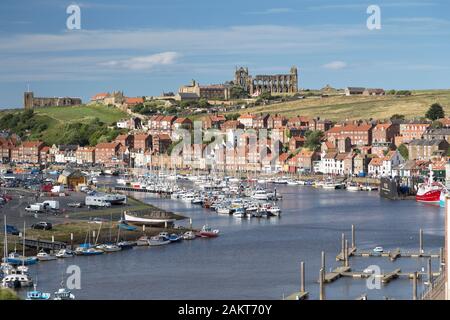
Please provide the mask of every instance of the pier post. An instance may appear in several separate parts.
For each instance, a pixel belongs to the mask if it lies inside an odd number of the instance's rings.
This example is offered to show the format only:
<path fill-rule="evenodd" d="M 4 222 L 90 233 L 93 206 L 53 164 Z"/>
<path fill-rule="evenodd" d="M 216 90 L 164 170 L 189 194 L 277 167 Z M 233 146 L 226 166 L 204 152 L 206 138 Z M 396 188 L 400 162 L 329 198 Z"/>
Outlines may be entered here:
<path fill-rule="evenodd" d="M 71 246 L 71 250 L 73 250 L 74 249 L 73 244 L 73 233 L 70 234 Z"/>
<path fill-rule="evenodd" d="M 431 258 L 429 258 L 428 261 L 428 265 L 427 269 L 428 275 L 428 284 L 431 289 L 432 287 L 432 267 Z"/>
<path fill-rule="evenodd" d="M 441 246 L 440 251 L 439 267 L 439 270 L 442 274 L 443 271 L 444 261 L 444 250 Z"/>
<path fill-rule="evenodd" d="M 321 253 L 321 266 L 322 270 L 324 270 L 324 272 L 322 273 L 322 277 L 324 281 L 326 269 L 325 257 L 325 253 L 323 250 Z"/>
<path fill-rule="evenodd" d="M 342 261 L 345 262 L 345 235 L 346 234 L 342 233 L 341 240 L 341 247 Z"/>
<path fill-rule="evenodd" d="M 348 240 L 345 240 L 345 267 L 349 267 L 349 253 Z"/>
<path fill-rule="evenodd" d="M 355 227 L 352 223 L 351 229 L 352 227 L 352 235 L 351 233 L 352 239 L 351 237 L 352 245 L 352 249 L 356 249 L 356 244 L 355 231 Z"/>
<path fill-rule="evenodd" d="M 306 292 L 305 289 L 305 263 L 302 261 L 300 265 L 300 292 L 302 293 Z"/>
<path fill-rule="evenodd" d="M 424 251 L 423 250 L 423 229 L 420 229 L 419 234 L 419 253 L 420 257 L 422 255 Z"/>
<path fill-rule="evenodd" d="M 325 272 L 324 269 L 320 269 L 319 284 L 320 293 L 319 294 L 319 300 L 325 300 L 324 287 L 324 281 L 322 276 L 324 273 Z"/>
<path fill-rule="evenodd" d="M 417 273 L 416 270 L 413 274 L 413 300 L 417 300 Z"/>

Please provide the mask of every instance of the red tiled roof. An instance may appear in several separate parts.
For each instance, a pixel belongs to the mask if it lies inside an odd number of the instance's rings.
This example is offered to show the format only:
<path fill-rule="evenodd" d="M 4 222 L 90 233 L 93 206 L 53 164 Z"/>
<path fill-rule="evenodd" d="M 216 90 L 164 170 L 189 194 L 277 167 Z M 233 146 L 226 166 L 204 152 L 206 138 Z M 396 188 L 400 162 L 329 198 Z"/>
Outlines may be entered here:
<path fill-rule="evenodd" d="M 95 95 L 91 98 L 92 101 L 99 100 L 106 98 L 108 95 L 109 97 L 109 93 L 99 93 Z"/>
<path fill-rule="evenodd" d="M 22 146 L 25 147 L 29 148 L 33 147 L 37 147 L 43 143 L 40 141 L 26 141 L 22 143 Z"/>
<path fill-rule="evenodd" d="M 145 100 L 141 97 L 127 97 L 125 100 L 126 104 L 137 104 L 145 102 L 143 101 Z"/>

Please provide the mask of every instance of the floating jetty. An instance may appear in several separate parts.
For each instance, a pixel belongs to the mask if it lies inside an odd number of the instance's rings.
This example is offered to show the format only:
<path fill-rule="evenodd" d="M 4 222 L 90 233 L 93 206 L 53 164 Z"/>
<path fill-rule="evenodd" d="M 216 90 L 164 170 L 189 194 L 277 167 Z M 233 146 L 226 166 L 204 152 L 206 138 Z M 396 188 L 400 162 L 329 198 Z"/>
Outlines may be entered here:
<path fill-rule="evenodd" d="M 326 265 L 325 252 L 322 251 L 321 264 L 318 281 L 319 285 L 319 300 L 325 300 L 325 285 L 334 282 L 343 277 L 347 277 L 355 279 L 368 279 L 372 277 L 380 279 L 380 282 L 385 285 L 398 278 L 405 278 L 413 281 L 413 300 L 418 300 L 417 287 L 417 281 L 421 278 L 427 278 L 425 283 L 428 287 L 428 292 L 435 284 L 437 279 L 442 278 L 442 266 L 444 265 L 443 256 L 443 248 L 441 248 L 439 254 L 430 252 L 425 252 L 423 248 L 423 230 L 420 228 L 419 237 L 419 246 L 418 251 L 409 251 L 398 248 L 385 252 L 359 251 L 356 246 L 355 227 L 356 226 L 352 225 L 352 231 L 351 242 L 350 246 L 343 232 L 341 239 L 341 251 L 336 257 L 336 261 L 342 262 L 341 266 L 336 267 L 329 272 L 326 272 Z M 354 271 L 350 266 L 350 257 L 386 257 L 393 261 L 401 257 L 414 258 L 427 258 L 427 272 L 402 272 L 400 268 L 387 272 L 382 272 L 374 270 Z M 304 261 L 301 264 L 301 284 L 300 291 L 294 293 L 287 297 L 287 300 L 304 300 L 308 298 L 308 293 L 305 289 L 304 284 Z M 439 257 L 440 261 L 439 272 L 433 272 L 431 259 Z M 356 300 L 367 300 L 367 295 L 365 293 L 356 298 Z"/>

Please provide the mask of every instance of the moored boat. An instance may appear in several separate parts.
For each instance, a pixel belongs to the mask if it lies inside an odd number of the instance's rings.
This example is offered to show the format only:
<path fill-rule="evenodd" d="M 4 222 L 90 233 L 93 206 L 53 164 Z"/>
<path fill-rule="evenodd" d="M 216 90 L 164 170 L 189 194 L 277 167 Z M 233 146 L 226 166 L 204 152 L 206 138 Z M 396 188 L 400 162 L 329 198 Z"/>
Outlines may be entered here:
<path fill-rule="evenodd" d="M 195 233 L 192 231 L 188 231 L 184 233 L 182 237 L 183 237 L 184 240 L 194 240 L 196 237 Z"/>
<path fill-rule="evenodd" d="M 441 192 L 446 188 L 443 184 L 439 182 L 435 182 L 433 179 L 433 172 L 431 164 L 430 169 L 428 180 L 426 182 L 419 185 L 416 196 L 416 201 L 421 202 L 433 204 L 440 204 Z"/>
<path fill-rule="evenodd" d="M 209 226 L 208 225 L 204 225 L 200 231 L 196 234 L 200 237 L 207 238 L 218 237 L 220 232 L 218 229 L 214 229 L 214 230 Z"/>
<path fill-rule="evenodd" d="M 166 239 L 162 237 L 156 236 L 152 237 L 148 240 L 148 245 L 151 246 L 160 246 L 169 244 L 172 242 L 168 239 Z"/>
<path fill-rule="evenodd" d="M 42 291 L 37 290 L 36 283 L 34 286 L 34 290 L 32 291 L 28 291 L 26 300 L 49 300 L 51 296 L 50 293 L 40 292 Z"/>
<path fill-rule="evenodd" d="M 36 256 L 39 261 L 48 261 L 55 260 L 58 258 L 55 255 L 51 254 L 48 253 L 43 250 L 41 250 Z"/>

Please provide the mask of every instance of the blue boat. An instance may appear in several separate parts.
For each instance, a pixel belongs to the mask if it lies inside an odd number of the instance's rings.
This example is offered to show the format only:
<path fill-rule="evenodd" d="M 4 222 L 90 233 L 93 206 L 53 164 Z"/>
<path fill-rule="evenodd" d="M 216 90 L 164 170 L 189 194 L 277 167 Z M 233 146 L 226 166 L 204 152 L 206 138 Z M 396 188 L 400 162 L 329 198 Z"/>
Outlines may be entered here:
<path fill-rule="evenodd" d="M 9 263 L 13 265 L 33 265 L 37 263 L 38 261 L 39 260 L 35 257 L 25 257 L 20 255 L 15 252 L 8 254 L 8 257 L 4 258 L 3 259 L 4 262 Z"/>
<path fill-rule="evenodd" d="M 104 253 L 104 251 L 93 248 L 88 248 L 90 249 L 87 249 L 83 251 L 82 250 L 82 255 L 88 256 L 93 255 L 99 255 Z"/>
<path fill-rule="evenodd" d="M 170 242 L 179 242 L 183 239 L 182 236 L 175 234 L 171 234 L 168 239 L 169 239 Z"/>
<path fill-rule="evenodd" d="M 36 288 L 36 284 L 33 291 L 28 291 L 27 294 L 27 299 L 25 300 L 49 300 L 51 296 L 50 293 L 47 293 L 39 291 Z"/>
<path fill-rule="evenodd" d="M 129 231 L 133 231 L 137 230 L 137 227 L 128 225 L 128 224 L 123 222 L 118 224 L 118 228 Z"/>

